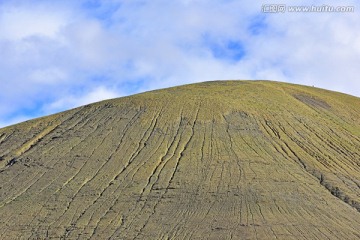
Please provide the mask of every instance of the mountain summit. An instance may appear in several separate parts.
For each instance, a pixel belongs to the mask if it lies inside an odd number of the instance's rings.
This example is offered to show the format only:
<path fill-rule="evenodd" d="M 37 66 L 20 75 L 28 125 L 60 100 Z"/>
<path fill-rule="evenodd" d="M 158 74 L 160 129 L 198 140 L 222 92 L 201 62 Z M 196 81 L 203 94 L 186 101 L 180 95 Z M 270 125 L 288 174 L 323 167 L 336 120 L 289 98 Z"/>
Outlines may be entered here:
<path fill-rule="evenodd" d="M 182 239 L 360 239 L 360 98 L 311 87 L 267 81 L 216 81 L 188 85 L 143 93 L 127 97 L 104 101 L 0 129 L 0 239 Z"/>

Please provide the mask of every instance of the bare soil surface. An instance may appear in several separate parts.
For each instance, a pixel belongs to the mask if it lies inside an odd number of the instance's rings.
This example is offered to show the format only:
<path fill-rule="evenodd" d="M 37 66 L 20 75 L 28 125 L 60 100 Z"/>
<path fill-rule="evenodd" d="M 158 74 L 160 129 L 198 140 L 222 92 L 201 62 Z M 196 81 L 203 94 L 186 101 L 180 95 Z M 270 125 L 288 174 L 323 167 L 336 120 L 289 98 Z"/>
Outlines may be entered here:
<path fill-rule="evenodd" d="M 263 81 L 215 81 L 170 88 L 97 103 L 0 129 L 0 239 L 360 239 L 360 99 L 343 94 L 305 86 Z"/>

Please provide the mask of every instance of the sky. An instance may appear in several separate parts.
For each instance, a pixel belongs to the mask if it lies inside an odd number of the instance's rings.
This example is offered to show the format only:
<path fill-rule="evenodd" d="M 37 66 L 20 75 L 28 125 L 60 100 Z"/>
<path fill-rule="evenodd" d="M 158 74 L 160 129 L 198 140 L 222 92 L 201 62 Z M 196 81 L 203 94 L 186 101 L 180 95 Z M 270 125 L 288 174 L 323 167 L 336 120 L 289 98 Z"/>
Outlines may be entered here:
<path fill-rule="evenodd" d="M 213 80 L 273 80 L 313 86 L 360 96 L 360 1 L 298 1 L 265 0 L 261 1 L 243 0 L 81 0 L 0 0 L 0 128 L 34 118 L 55 113 L 97 101 L 129 95 L 150 90 L 191 83 Z M 349 12 L 333 12 L 317 10 L 317 12 L 291 11 L 294 6 L 310 7 L 314 6 L 351 6 L 354 10 Z M 273 4 L 286 4 L 283 11 L 279 6 Z"/>

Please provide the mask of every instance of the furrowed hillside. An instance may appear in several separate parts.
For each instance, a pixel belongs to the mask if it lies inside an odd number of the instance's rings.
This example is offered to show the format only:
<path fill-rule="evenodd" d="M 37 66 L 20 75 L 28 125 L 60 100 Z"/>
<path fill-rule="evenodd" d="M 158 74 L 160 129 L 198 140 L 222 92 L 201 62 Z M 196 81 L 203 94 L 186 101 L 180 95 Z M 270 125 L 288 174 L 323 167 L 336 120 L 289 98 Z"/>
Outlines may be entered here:
<path fill-rule="evenodd" d="M 188 85 L 149 92 L 122 98 L 104 101 L 0 129 L 0 239 L 228 239 L 360 239 L 360 98 L 311 87 L 267 81 L 216 81 Z"/>

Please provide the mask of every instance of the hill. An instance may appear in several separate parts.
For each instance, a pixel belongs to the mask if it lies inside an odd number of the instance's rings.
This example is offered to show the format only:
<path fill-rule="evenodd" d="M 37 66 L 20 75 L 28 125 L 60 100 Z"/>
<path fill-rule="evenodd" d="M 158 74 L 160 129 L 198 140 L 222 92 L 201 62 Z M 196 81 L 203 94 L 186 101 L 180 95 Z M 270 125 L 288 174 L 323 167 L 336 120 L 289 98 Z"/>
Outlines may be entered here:
<path fill-rule="evenodd" d="M 123 98 L 104 101 L 0 129 L 0 239 L 51 239 L 296 239 L 360 239 L 360 98 L 312 87 L 265 81 L 213 81 L 148 92 Z"/>

